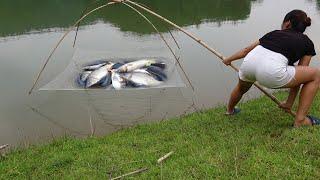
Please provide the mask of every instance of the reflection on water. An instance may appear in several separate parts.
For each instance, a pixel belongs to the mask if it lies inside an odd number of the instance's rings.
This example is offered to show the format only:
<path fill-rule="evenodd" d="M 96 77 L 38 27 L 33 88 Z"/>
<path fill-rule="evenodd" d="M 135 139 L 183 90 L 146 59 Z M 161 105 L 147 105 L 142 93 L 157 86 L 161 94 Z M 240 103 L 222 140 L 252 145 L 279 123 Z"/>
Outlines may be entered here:
<path fill-rule="evenodd" d="M 36 75 L 48 54 L 63 33 L 62 30 L 71 25 L 90 1 L 88 0 L 50 1 L 0 0 L 0 60 L 0 144 L 18 144 L 24 141 L 40 142 L 52 137 L 66 134 L 80 136 L 90 135 L 94 129 L 95 134 L 102 135 L 133 125 L 145 122 L 151 122 L 178 116 L 199 109 L 204 109 L 225 103 L 237 79 L 237 74 L 228 68 L 224 67 L 216 57 L 181 33 L 176 31 L 173 32 L 182 49 L 175 49 L 196 91 L 189 88 L 169 88 L 137 90 L 109 91 L 36 91 L 31 96 L 27 95 Z M 206 42 L 224 55 L 228 55 L 254 41 L 269 31 L 279 28 L 284 15 L 290 10 L 298 8 L 307 11 L 313 19 L 313 26 L 306 32 L 319 49 L 320 39 L 318 32 L 320 27 L 319 0 L 270 0 L 266 1 L 232 0 L 205 0 L 201 1 L 191 0 L 139 0 L 156 11 L 183 26 Z M 170 55 L 160 39 L 142 19 L 123 7 L 115 7 L 97 12 L 85 21 L 80 30 L 76 49 L 82 51 L 97 51 L 106 53 L 109 57 L 116 58 L 155 56 L 161 57 Z M 57 51 L 45 72 L 38 87 L 45 85 L 63 72 L 74 55 L 75 49 L 72 48 L 73 34 L 71 34 Z M 245 97 L 249 99 L 257 96 L 257 91 L 253 90 Z M 162 31 L 167 32 L 166 28 L 161 25 Z M 163 33 L 166 38 L 171 36 L 167 33 Z M 175 43 L 169 40 L 170 45 Z M 239 66 L 240 62 L 235 65 Z"/>
<path fill-rule="evenodd" d="M 31 31 L 36 31 L 47 30 L 51 28 L 62 28 L 70 26 L 81 14 L 81 12 L 93 1 L 87 0 L 57 0 L 53 1 L 47 0 L 13 0 L 0 0 L 0 20 L 1 24 L 0 37 L 22 34 Z M 199 1 L 195 0 L 140 0 L 136 1 L 146 5 L 162 15 L 171 19 L 180 25 L 197 25 L 203 22 L 222 22 L 228 20 L 234 21 L 246 19 L 249 16 L 251 7 L 251 0 L 214 0 L 203 0 Z M 144 34 L 153 33 L 153 29 L 143 21 L 133 12 L 126 7 L 117 4 L 115 7 L 107 8 L 99 11 L 88 17 L 83 24 L 90 24 L 99 20 L 105 22 L 109 22 L 118 27 L 123 31 L 129 31 Z M 106 1 L 102 1 L 95 6 L 92 6 L 92 8 L 105 2 Z M 160 30 L 165 31 L 162 24 Z"/>

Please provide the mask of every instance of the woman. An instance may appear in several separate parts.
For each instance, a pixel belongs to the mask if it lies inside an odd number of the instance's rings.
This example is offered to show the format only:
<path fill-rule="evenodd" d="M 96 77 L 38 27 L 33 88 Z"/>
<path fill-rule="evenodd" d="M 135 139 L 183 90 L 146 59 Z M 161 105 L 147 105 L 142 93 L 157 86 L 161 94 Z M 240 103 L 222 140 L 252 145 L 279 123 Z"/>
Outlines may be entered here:
<path fill-rule="evenodd" d="M 315 68 L 309 67 L 312 56 L 316 55 L 313 42 L 304 34 L 303 34 L 306 28 L 311 25 L 311 20 L 306 13 L 300 10 L 293 10 L 286 15 L 282 24 L 281 30 L 276 30 L 266 34 L 256 42 L 244 49 L 227 58 L 223 61 L 226 65 L 230 65 L 233 61 L 244 58 L 244 60 L 239 71 L 239 82 L 232 93 L 229 101 L 226 114 L 232 115 L 240 111 L 235 106 L 240 100 L 243 94 L 247 92 L 255 81 L 266 87 L 275 89 L 280 88 L 291 88 L 286 102 L 282 103 L 280 107 L 286 110 L 290 110 L 291 109 L 301 85 L 303 85 L 301 90 L 298 110 L 295 119 L 294 126 L 299 127 L 303 125 L 311 125 L 320 124 L 320 120 L 314 117 L 307 116 L 308 111 L 317 92 L 320 81 L 320 71 Z M 293 65 L 298 61 L 298 66 Z"/>

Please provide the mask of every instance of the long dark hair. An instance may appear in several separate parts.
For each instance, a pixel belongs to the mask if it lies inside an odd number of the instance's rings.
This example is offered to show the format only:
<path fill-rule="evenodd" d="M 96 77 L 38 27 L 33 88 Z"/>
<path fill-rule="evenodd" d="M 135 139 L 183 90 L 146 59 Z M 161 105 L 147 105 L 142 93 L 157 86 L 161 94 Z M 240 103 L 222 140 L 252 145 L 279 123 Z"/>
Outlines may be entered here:
<path fill-rule="evenodd" d="M 309 25 L 310 27 L 311 25 L 311 18 L 307 16 L 307 15 L 304 11 L 295 9 L 297 10 L 293 10 L 286 15 L 283 21 L 284 22 L 290 21 L 291 27 L 294 30 L 303 33 Z"/>

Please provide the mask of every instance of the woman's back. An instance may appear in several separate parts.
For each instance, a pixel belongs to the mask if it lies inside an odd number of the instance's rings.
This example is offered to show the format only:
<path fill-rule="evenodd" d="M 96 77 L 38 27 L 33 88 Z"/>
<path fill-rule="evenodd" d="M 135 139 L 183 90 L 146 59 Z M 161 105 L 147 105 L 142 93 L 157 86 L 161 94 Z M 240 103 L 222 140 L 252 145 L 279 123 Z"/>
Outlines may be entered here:
<path fill-rule="evenodd" d="M 300 32 L 298 32 L 292 29 L 286 29 L 284 30 L 276 30 L 269 33 L 268 33 L 259 40 L 260 41 L 260 45 L 269 50 L 279 53 L 283 55 L 289 60 L 287 64 L 292 65 L 306 55 L 314 56 L 316 54 L 314 49 L 314 45 L 312 41 L 308 38 L 308 36 Z"/>

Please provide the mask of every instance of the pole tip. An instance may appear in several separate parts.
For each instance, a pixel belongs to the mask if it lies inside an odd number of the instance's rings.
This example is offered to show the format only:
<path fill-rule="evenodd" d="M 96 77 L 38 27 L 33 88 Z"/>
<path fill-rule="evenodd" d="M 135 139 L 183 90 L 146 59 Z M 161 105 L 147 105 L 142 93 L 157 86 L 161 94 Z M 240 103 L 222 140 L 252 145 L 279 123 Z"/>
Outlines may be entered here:
<path fill-rule="evenodd" d="M 121 3 L 125 1 L 126 0 L 110 0 L 113 2 L 117 3 Z"/>

